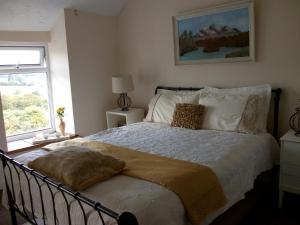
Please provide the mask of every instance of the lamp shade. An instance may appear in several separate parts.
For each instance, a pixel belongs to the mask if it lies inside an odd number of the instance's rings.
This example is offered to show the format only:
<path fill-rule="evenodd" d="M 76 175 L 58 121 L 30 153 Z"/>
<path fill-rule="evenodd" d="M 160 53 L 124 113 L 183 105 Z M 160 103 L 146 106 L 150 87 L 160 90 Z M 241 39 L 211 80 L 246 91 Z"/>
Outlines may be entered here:
<path fill-rule="evenodd" d="M 128 92 L 133 90 L 134 88 L 132 79 L 131 75 L 127 74 L 119 74 L 117 75 L 113 75 L 112 78 L 112 92 L 115 93 L 120 94 L 124 93 L 128 93 Z"/>

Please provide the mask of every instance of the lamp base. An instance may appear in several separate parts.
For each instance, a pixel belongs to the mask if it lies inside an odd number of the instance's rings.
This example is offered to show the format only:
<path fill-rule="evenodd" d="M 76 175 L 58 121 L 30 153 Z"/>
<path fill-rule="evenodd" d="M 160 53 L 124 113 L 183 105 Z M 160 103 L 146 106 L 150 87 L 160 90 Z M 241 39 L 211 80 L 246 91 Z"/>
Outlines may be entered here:
<path fill-rule="evenodd" d="M 122 93 L 118 99 L 117 103 L 119 107 L 120 107 L 122 111 L 128 111 L 130 106 L 131 106 L 131 102 L 132 103 L 130 98 L 128 97 L 127 93 Z"/>

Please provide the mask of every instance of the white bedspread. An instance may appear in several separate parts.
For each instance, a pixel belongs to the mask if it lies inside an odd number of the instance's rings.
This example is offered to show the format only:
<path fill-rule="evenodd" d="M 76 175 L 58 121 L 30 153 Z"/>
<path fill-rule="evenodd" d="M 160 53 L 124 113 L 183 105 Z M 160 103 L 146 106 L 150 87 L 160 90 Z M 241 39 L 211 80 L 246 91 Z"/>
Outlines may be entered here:
<path fill-rule="evenodd" d="M 119 128 L 110 129 L 88 137 L 87 139 L 97 140 L 142 151 L 201 164 L 206 165 L 213 169 L 220 181 L 228 200 L 228 204 L 224 207 L 211 215 L 207 218 L 204 224 L 208 224 L 215 218 L 235 203 L 244 198 L 244 194 L 253 188 L 255 178 L 262 172 L 271 168 L 275 154 L 279 151 L 278 146 L 274 138 L 269 134 L 254 135 L 229 132 L 202 130 L 197 131 L 180 128 L 172 128 L 164 124 L 143 122 Z M 137 216 L 140 225 L 183 225 L 188 224 L 183 207 L 180 200 L 177 195 L 165 188 L 156 184 L 126 176 L 120 175 L 101 183 L 95 185 L 82 192 L 85 195 L 96 201 L 100 201 L 104 205 L 118 212 L 126 211 L 130 211 Z M 41 154 L 46 154 L 42 151 L 27 154 L 18 157 L 17 160 L 26 163 Z M 73 207 L 74 214 L 74 220 L 78 225 L 82 221 L 82 217 L 78 211 L 78 207 Z M 66 212 L 62 209 L 57 209 L 60 213 L 60 225 L 66 222 Z M 49 216 L 50 223 L 51 225 L 51 216 Z M 50 210 L 47 214 L 51 214 Z"/>

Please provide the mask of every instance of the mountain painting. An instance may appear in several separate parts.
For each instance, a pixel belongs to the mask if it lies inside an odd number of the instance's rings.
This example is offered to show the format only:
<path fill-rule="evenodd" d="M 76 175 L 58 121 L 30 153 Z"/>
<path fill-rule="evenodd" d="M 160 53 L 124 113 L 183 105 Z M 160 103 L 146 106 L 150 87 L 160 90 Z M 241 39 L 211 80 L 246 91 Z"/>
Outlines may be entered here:
<path fill-rule="evenodd" d="M 254 48 L 253 43 L 252 19 L 253 15 L 253 5 L 244 3 L 239 6 L 220 8 L 217 10 L 203 11 L 189 15 L 175 17 L 174 23 L 175 27 L 176 53 L 176 60 L 177 64 L 186 64 L 206 62 L 247 61 L 253 59 L 253 52 Z"/>

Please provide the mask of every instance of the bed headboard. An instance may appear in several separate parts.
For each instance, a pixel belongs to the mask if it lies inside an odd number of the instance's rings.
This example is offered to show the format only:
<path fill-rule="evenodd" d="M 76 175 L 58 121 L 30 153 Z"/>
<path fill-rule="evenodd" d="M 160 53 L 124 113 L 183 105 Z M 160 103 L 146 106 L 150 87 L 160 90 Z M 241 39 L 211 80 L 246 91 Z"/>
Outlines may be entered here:
<path fill-rule="evenodd" d="M 282 90 L 281 88 L 275 88 L 277 89 L 272 89 L 272 97 L 270 107 L 269 117 L 268 120 L 268 129 L 273 136 L 278 140 L 278 134 L 279 106 L 280 98 Z M 182 91 L 197 91 L 202 89 L 204 88 L 186 87 L 175 87 L 161 86 L 157 86 L 155 90 L 155 94 L 159 93 L 158 92 L 158 90 L 163 90 Z"/>

